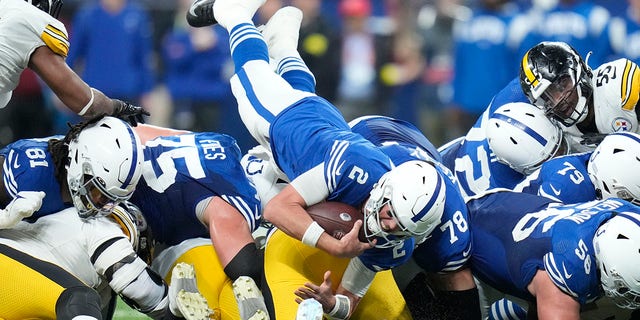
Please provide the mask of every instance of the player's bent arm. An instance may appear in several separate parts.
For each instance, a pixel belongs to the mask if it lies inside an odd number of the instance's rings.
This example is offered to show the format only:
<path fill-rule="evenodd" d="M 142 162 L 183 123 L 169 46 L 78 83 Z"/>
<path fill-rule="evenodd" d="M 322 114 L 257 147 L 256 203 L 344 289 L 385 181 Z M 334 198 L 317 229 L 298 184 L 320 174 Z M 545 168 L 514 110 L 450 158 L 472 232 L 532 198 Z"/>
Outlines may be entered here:
<path fill-rule="evenodd" d="M 37 73 L 63 103 L 70 109 L 76 113 L 81 113 L 86 106 L 90 106 L 82 116 L 89 118 L 101 114 L 113 114 L 116 102 L 105 95 L 97 89 L 92 88 L 79 77 L 66 63 L 63 57 L 55 53 L 48 46 L 41 46 L 36 49 L 31 56 L 29 62 L 29 67 Z"/>
<path fill-rule="evenodd" d="M 160 136 L 172 136 L 191 133 L 191 131 L 173 129 L 146 124 L 139 124 L 133 128 L 140 138 L 142 144 L 146 143 L 147 141 L 152 140 Z"/>
<path fill-rule="evenodd" d="M 204 212 L 203 222 L 208 226 L 211 240 L 215 248 L 215 251 L 228 277 L 234 280 L 241 276 L 249 276 L 259 283 L 262 270 L 262 257 L 253 239 L 249 225 L 241 213 L 234 207 L 220 197 L 216 196 L 211 199 Z"/>
<path fill-rule="evenodd" d="M 288 235 L 299 240 L 308 245 L 314 246 L 323 250 L 336 257 L 354 257 L 360 254 L 365 250 L 371 248 L 371 244 L 358 241 L 358 233 L 363 221 L 357 221 L 354 225 L 351 231 L 339 240 L 324 232 L 322 228 L 314 222 L 305 209 L 306 205 L 305 201 L 293 186 L 289 184 L 279 193 L 265 206 L 263 214 L 265 219 L 272 223 L 281 230 Z"/>
<path fill-rule="evenodd" d="M 580 319 L 580 303 L 559 289 L 552 281 L 546 271 L 542 270 L 538 270 L 531 282 L 527 287 L 528 290 L 536 299 L 538 319 L 543 320 L 552 320 L 556 319 L 569 320 L 576 320 Z"/>
<path fill-rule="evenodd" d="M 96 247 L 94 252 L 91 256 L 96 271 L 108 281 L 111 288 L 130 306 L 154 319 L 162 319 L 169 307 L 168 288 L 160 276 L 150 269 L 148 265 L 136 255 L 129 241 L 123 236 L 104 241 L 101 245 Z"/>

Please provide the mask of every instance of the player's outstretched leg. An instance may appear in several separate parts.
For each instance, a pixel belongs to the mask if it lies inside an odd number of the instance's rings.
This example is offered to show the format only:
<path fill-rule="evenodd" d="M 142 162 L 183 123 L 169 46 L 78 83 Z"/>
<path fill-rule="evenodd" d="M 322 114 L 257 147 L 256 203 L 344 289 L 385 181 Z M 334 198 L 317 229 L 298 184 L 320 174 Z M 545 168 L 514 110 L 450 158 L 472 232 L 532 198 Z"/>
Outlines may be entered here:
<path fill-rule="evenodd" d="M 272 16 L 262 30 L 264 38 L 268 45 L 269 55 L 275 66 L 275 71 L 280 75 L 296 89 L 308 92 L 315 92 L 315 80 L 312 74 L 300 56 L 297 49 L 299 38 L 299 32 L 303 15 L 302 11 L 294 7 L 289 6 L 280 9 Z"/>
<path fill-rule="evenodd" d="M 252 278 L 245 276 L 241 276 L 232 283 L 233 290 L 240 312 L 240 316 L 242 320 L 269 320 L 269 317 L 265 302 L 261 292 Z"/>

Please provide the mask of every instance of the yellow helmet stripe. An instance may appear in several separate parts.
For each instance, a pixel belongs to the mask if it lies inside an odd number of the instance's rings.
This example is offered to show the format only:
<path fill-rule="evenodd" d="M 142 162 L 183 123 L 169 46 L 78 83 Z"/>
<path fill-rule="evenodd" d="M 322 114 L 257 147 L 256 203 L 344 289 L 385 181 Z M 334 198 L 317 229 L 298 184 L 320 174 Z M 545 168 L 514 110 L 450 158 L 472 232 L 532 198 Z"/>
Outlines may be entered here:
<path fill-rule="evenodd" d="M 622 110 L 633 111 L 640 98 L 640 71 L 639 66 L 629 60 L 627 60 L 623 74 L 621 89 Z"/>
<path fill-rule="evenodd" d="M 532 86 L 536 87 L 538 84 L 538 80 L 533 73 L 529 66 L 528 57 L 529 52 L 527 52 L 524 56 L 522 60 L 522 70 L 523 70 L 526 77 L 531 84 Z"/>
<path fill-rule="evenodd" d="M 51 25 L 47 25 L 47 26 L 41 35 L 41 38 L 50 49 L 57 54 L 66 57 L 69 51 L 69 41 L 66 33 L 55 27 Z"/>

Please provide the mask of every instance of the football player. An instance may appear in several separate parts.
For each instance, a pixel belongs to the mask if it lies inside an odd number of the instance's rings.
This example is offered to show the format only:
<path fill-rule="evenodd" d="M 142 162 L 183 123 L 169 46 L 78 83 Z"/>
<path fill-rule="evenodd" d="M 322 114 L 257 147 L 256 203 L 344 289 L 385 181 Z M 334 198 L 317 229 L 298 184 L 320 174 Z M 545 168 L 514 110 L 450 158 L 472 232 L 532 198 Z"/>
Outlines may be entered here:
<path fill-rule="evenodd" d="M 498 95 L 493 100 L 489 107 L 482 115 L 463 138 L 455 140 L 439 149 L 443 159 L 442 163 L 451 170 L 457 179 L 462 194 L 466 199 L 493 189 L 502 188 L 510 189 L 523 180 L 527 174 L 533 171 L 549 158 L 566 153 L 562 132 L 560 128 L 545 116 L 543 111 L 526 102 L 507 102 L 500 100 Z"/>
<path fill-rule="evenodd" d="M 0 213 L 1 228 L 10 227 L 24 218 L 36 219 L 74 205 L 82 217 L 108 214 L 114 206 L 130 197 L 141 175 L 142 153 L 142 146 L 137 135 L 127 123 L 117 118 L 99 116 L 88 121 L 75 125 L 65 137 L 57 136 L 40 139 L 25 139 L 17 141 L 0 150 L 0 158 L 3 162 L 0 192 L 0 203 L 6 207 Z"/>
<path fill-rule="evenodd" d="M 434 166 L 426 161 L 410 161 L 394 168 L 388 156 L 366 139 L 352 132 L 337 108 L 315 94 L 314 78 L 297 52 L 298 34 L 302 16 L 300 10 L 290 7 L 279 10 L 269 21 L 260 33 L 250 19 L 265 1 L 216 0 L 211 7 L 216 21 L 229 31 L 232 56 L 237 73 L 230 79 L 243 121 L 256 140 L 271 152 L 271 158 L 291 182 L 269 201 L 264 209 L 264 217 L 276 226 L 282 237 L 290 236 L 310 247 L 316 247 L 335 257 L 352 258 L 371 248 L 369 256 L 381 251 L 398 253 L 376 267 L 367 263 L 366 258 L 349 260 L 343 279 L 356 279 L 352 282 L 341 281 L 335 292 L 329 289 L 322 302 L 326 312 L 333 317 L 344 319 L 353 313 L 377 272 L 403 263 L 410 257 L 415 239 L 422 239 L 429 235 L 442 213 L 445 196 L 442 181 Z M 368 228 L 374 235 L 371 242 L 360 242 L 356 236 L 363 222 L 357 220 L 351 231 L 340 239 L 335 239 L 310 218 L 305 208 L 325 200 L 338 201 L 363 209 Z M 297 305 L 290 303 L 295 287 L 305 285 L 303 280 L 293 285 L 284 284 L 279 291 L 290 297 L 275 302 L 276 319 L 295 318 Z M 265 260 L 269 260 L 270 246 L 277 248 L 275 232 L 267 243 Z M 269 261 L 264 261 L 270 290 L 277 283 L 269 279 Z M 197 12 L 194 7 L 204 6 L 208 1 L 196 1 L 190 12 Z M 404 201 L 415 205 L 411 211 L 405 209 Z M 269 66 L 271 57 L 276 72 Z M 368 197 L 372 191 L 376 196 Z"/>
<path fill-rule="evenodd" d="M 625 58 L 602 64 L 594 71 L 589 67 L 572 47 L 563 42 L 542 42 L 529 50 L 523 57 L 520 70 L 520 86 L 530 102 L 543 109 L 548 115 L 561 123 L 573 152 L 592 151 L 606 134 L 623 131 L 639 133 L 637 104 L 640 98 L 640 68 L 633 62 Z"/>
<path fill-rule="evenodd" d="M 7 319 L 75 319 L 82 316 L 86 319 L 96 319 L 109 318 L 112 311 L 110 303 L 112 290 L 120 296 L 130 306 L 154 319 L 169 319 L 180 317 L 191 319 L 207 319 L 210 312 L 205 299 L 196 291 L 193 267 L 184 263 L 173 269 L 173 287 L 168 287 L 162 280 L 135 252 L 141 248 L 149 248 L 148 237 L 143 235 L 147 225 L 135 206 L 123 204 L 115 207 L 109 216 L 99 216 L 92 219 L 81 219 L 74 207 L 42 217 L 33 223 L 20 222 L 12 228 L 0 230 L 0 256 L 3 268 L 0 290 L 0 317 Z"/>
<path fill-rule="evenodd" d="M 567 204 L 585 202 L 598 199 L 605 199 L 613 197 L 620 198 L 640 205 L 640 177 L 637 170 L 640 164 L 640 135 L 635 133 L 627 132 L 608 134 L 593 152 L 580 153 L 559 157 L 544 163 L 540 169 L 529 176 L 513 190 L 517 191 L 541 195 Z"/>
<path fill-rule="evenodd" d="M 524 193 L 503 191 L 490 193 L 469 201 L 470 221 L 474 246 L 470 261 L 474 276 L 501 292 L 529 301 L 528 318 L 535 315 L 539 319 L 580 319 L 580 307 L 606 295 L 622 308 L 636 309 L 640 307 L 640 287 L 636 280 L 640 275 L 636 266 L 640 260 L 640 207 L 618 198 L 568 205 L 563 205 L 545 197 Z"/>
<path fill-rule="evenodd" d="M 145 142 L 142 169 L 142 177 L 130 201 L 141 208 L 159 246 L 165 248 L 153 262 L 155 269 L 169 281 L 171 267 L 179 262 L 187 262 L 194 265 L 198 273 L 200 289 L 208 300 L 212 309 L 219 309 L 225 319 L 246 319 L 258 313 L 267 314 L 263 301 L 258 306 L 247 303 L 236 304 L 232 283 L 241 278 L 235 285 L 236 289 L 243 292 L 261 282 L 263 261 L 262 254 L 254 242 L 252 234 L 261 222 L 261 206 L 255 189 L 248 180 L 240 163 L 241 153 L 234 139 L 227 135 L 210 132 L 196 133 L 191 132 L 169 131 L 178 135 L 161 136 Z M 147 125 L 139 125 L 134 129 L 145 138 L 161 132 L 160 128 L 153 128 L 154 134 L 145 133 Z"/>
<path fill-rule="evenodd" d="M 143 115 L 150 115 L 146 111 L 139 107 L 120 100 L 109 98 L 100 91 L 87 85 L 66 63 L 65 59 L 69 51 L 69 45 L 68 34 L 63 23 L 57 20 L 63 1 L 59 0 L 1 0 L 0 4 L 0 18 L 3 22 L 0 26 L 0 34 L 6 35 L 0 38 L 0 50 L 3 54 L 0 59 L 0 107 L 6 106 L 12 96 L 12 92 L 18 84 L 21 73 L 27 68 L 32 69 L 49 87 L 68 108 L 79 115 L 88 118 L 103 114 L 110 115 L 124 119 L 133 125 L 143 121 Z"/>
<path fill-rule="evenodd" d="M 429 237 L 417 245 L 413 253 L 412 259 L 419 268 L 411 270 L 410 263 L 393 270 L 396 277 L 410 279 L 419 271 L 426 271 L 438 279 L 434 281 L 441 285 L 436 296 L 443 297 L 439 302 L 452 306 L 448 312 L 448 317 L 459 317 L 463 319 L 480 318 L 479 296 L 470 270 L 466 264 L 472 249 L 467 209 L 454 176 L 447 168 L 440 164 L 441 158 L 433 144 L 412 123 L 383 116 L 364 116 L 349 122 L 353 132 L 360 134 L 379 147 L 396 165 L 413 160 L 420 160 L 432 162 L 443 179 L 446 194 L 443 213 Z M 405 297 L 414 317 L 422 317 L 434 312 L 413 304 L 409 301 L 416 301 L 415 297 L 407 297 L 412 292 L 406 292 Z"/>

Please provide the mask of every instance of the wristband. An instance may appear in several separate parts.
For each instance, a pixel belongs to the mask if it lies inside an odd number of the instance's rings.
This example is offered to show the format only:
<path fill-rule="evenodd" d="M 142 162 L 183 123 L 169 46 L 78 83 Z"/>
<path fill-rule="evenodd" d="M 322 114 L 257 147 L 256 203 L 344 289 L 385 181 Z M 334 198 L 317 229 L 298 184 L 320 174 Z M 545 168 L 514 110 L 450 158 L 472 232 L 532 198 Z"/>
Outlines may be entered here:
<path fill-rule="evenodd" d="M 335 294 L 336 302 L 334 308 L 327 314 L 333 319 L 343 320 L 348 318 L 350 311 L 350 307 L 351 301 L 347 296 L 339 294 Z"/>
<path fill-rule="evenodd" d="M 84 115 L 92 105 L 94 101 L 94 90 L 91 88 L 90 87 L 91 97 L 89 101 L 78 114 L 80 116 L 84 116 Z"/>
<path fill-rule="evenodd" d="M 302 243 L 315 248 L 318 241 L 322 234 L 325 230 L 315 221 L 313 221 L 306 230 L 302 238 Z"/>

